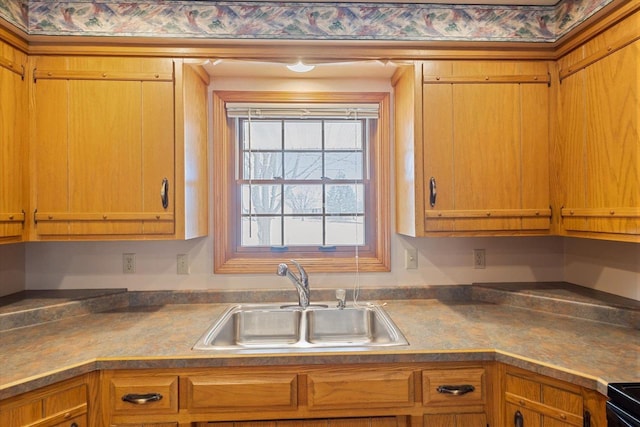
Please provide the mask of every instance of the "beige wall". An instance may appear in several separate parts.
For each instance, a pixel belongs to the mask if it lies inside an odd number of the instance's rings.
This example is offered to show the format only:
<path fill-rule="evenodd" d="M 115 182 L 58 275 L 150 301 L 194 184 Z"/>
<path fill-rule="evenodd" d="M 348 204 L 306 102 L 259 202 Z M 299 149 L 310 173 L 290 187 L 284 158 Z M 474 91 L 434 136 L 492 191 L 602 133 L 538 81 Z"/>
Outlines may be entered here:
<path fill-rule="evenodd" d="M 564 242 L 565 261 L 564 266 L 564 276 L 566 281 L 635 299 L 640 301 L 640 244 L 568 238 Z"/>
<path fill-rule="evenodd" d="M 555 237 L 525 238 L 431 238 L 415 239 L 394 235 L 392 239 L 392 269 L 390 273 L 362 274 L 359 279 L 362 287 L 377 286 L 409 286 L 514 281 L 544 281 L 563 280 L 600 290 L 640 300 L 640 245 L 582 239 L 564 239 Z M 289 282 L 274 275 L 213 275 L 212 251 L 213 237 L 184 242 L 46 242 L 0 246 L 0 296 L 24 289 L 120 288 L 135 290 L 287 288 Z M 312 286 L 330 288 L 355 286 L 356 274 L 317 274 L 312 276 Z M 487 269 L 475 271 L 471 266 L 471 253 L 473 248 L 486 248 Z M 419 252 L 419 268 L 415 270 L 404 270 L 404 250 L 408 247 L 416 247 Z M 122 256 L 124 252 L 136 252 L 137 274 L 127 275 L 122 274 Z M 177 253 L 187 253 L 190 259 L 191 274 L 187 276 L 176 275 L 176 258 Z"/>
<path fill-rule="evenodd" d="M 10 245 L 0 245 L 0 296 L 11 294 L 25 289 L 25 248 L 24 244 L 12 244 Z"/>

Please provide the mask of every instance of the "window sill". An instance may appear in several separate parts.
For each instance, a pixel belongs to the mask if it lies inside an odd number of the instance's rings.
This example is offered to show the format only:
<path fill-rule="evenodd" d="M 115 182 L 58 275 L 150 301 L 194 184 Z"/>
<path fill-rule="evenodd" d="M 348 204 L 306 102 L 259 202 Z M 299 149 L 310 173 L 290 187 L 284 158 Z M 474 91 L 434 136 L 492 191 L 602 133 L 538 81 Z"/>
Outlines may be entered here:
<path fill-rule="evenodd" d="M 389 263 L 375 257 L 367 256 L 359 256 L 357 266 L 354 256 L 335 258 L 305 257 L 297 257 L 293 256 L 287 257 L 279 253 L 276 257 L 264 258 L 238 257 L 226 260 L 215 266 L 214 272 L 217 274 L 230 274 L 275 273 L 279 263 L 287 262 L 292 258 L 298 260 L 308 272 L 327 272 L 344 273 L 357 271 L 362 272 L 390 272 L 390 267 Z"/>

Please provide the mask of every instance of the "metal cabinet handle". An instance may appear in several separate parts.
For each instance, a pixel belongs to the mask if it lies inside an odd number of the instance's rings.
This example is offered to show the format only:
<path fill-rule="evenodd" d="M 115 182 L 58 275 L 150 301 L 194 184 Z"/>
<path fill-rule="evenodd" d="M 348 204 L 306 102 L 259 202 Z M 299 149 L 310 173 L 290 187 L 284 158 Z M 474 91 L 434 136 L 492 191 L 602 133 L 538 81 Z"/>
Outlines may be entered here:
<path fill-rule="evenodd" d="M 429 184 L 430 194 L 430 207 L 434 207 L 436 203 L 437 192 L 436 185 L 436 181 L 434 177 L 431 177 L 430 180 Z"/>
<path fill-rule="evenodd" d="M 521 412 L 519 410 L 515 412 L 514 419 L 514 427 L 523 427 L 524 425 L 524 418 Z"/>
<path fill-rule="evenodd" d="M 591 427 L 591 415 L 589 411 L 587 410 L 585 410 L 583 416 L 583 427 Z"/>
<path fill-rule="evenodd" d="M 167 178 L 163 178 L 161 186 L 160 196 L 161 198 L 162 206 L 165 210 L 168 206 L 169 202 L 169 182 Z"/>
<path fill-rule="evenodd" d="M 475 387 L 472 385 L 442 385 L 437 387 L 437 392 L 444 394 L 459 395 L 463 395 L 475 391 Z"/>
<path fill-rule="evenodd" d="M 145 394 L 127 394 L 122 396 L 122 400 L 129 403 L 140 405 L 142 405 L 157 401 L 159 401 L 163 398 L 162 394 L 158 393 L 149 393 Z"/>

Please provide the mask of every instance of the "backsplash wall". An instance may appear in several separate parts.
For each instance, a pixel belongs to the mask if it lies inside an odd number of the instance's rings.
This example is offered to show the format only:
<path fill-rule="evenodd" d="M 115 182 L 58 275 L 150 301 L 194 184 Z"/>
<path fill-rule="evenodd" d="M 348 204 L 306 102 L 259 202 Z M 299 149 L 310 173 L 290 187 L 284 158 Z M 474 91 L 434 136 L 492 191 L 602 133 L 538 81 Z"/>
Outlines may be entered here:
<path fill-rule="evenodd" d="M 416 239 L 392 235 L 392 269 L 390 273 L 362 274 L 359 279 L 362 287 L 439 285 L 477 282 L 565 280 L 569 282 L 635 299 L 640 301 L 640 245 L 626 243 L 552 237 L 505 238 L 428 238 Z M 0 246 L 0 296 L 27 289 L 120 288 L 135 290 L 288 288 L 289 283 L 276 275 L 268 275 L 213 275 L 212 251 L 213 237 L 183 242 L 44 242 Z M 356 274 L 313 274 L 311 278 L 312 287 L 321 288 L 354 287 Z M 486 248 L 487 269 L 475 271 L 471 266 L 471 251 L 475 248 Z M 404 250 L 408 247 L 416 247 L 419 252 L 419 268 L 415 270 L 404 270 Z M 125 251 L 136 253 L 136 274 L 128 275 L 122 274 L 122 255 Z M 191 275 L 176 275 L 176 256 L 179 252 L 189 254 Z"/>
<path fill-rule="evenodd" d="M 0 245 L 0 296 L 11 294 L 22 290 L 26 288 L 25 279 L 25 244 L 9 244 L 7 245 Z"/>

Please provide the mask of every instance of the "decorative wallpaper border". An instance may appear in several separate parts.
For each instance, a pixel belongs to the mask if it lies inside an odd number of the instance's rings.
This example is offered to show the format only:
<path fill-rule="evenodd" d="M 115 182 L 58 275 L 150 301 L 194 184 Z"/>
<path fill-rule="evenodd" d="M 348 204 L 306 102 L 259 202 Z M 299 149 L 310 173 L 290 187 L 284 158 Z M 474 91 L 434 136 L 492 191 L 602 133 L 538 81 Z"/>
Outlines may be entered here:
<path fill-rule="evenodd" d="M 70 1 L 24 0 L 0 0 L 0 17 L 31 35 L 148 37 L 208 39 L 323 40 L 446 41 L 494 41 L 547 43 L 555 41 L 614 0 L 561 0 L 556 6 L 503 6 L 383 3 L 312 3 L 225 1 L 202 0 L 198 1 L 135 0 L 121 1 L 80 0 Z"/>

